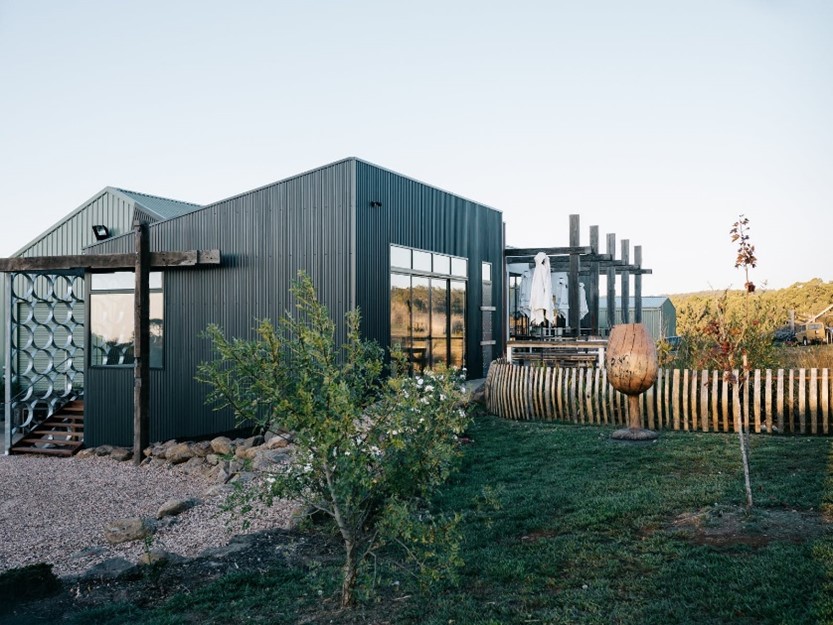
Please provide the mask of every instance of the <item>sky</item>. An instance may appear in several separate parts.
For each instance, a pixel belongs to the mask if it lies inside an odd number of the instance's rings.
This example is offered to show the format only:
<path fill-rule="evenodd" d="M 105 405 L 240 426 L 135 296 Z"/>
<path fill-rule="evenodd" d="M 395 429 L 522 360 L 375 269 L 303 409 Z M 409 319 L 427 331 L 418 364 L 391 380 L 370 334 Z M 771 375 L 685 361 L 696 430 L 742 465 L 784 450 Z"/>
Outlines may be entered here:
<path fill-rule="evenodd" d="M 198 203 L 210 203 L 351 155 L 502 210 L 510 246 L 567 246 L 569 214 L 580 214 L 583 245 L 591 224 L 643 248 L 643 264 L 654 272 L 643 280 L 644 295 L 742 287 L 729 230 L 740 214 L 748 216 L 759 262 L 752 280 L 773 290 L 816 277 L 833 281 L 833 3 L 828 0 L 665 0 L 433 1 L 240 1 L 0 0 L 0 256 L 9 256 L 108 185 Z"/>

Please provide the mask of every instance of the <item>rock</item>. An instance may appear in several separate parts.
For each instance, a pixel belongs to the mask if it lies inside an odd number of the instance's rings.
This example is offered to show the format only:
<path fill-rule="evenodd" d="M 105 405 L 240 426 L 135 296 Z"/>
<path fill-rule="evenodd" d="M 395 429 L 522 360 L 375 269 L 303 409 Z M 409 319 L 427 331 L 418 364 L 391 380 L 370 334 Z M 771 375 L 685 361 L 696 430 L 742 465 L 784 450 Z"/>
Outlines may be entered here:
<path fill-rule="evenodd" d="M 206 463 L 213 466 L 218 465 L 220 461 L 220 457 L 217 454 L 213 453 L 209 453 L 205 458 Z"/>
<path fill-rule="evenodd" d="M 469 401 L 472 403 L 477 403 L 485 405 L 486 401 L 486 385 L 485 381 L 477 387 L 471 394 Z"/>
<path fill-rule="evenodd" d="M 209 548 L 200 553 L 197 557 L 202 558 L 220 559 L 245 550 L 250 546 L 246 543 L 231 543 L 223 547 L 217 547 Z"/>
<path fill-rule="evenodd" d="M 153 456 L 153 448 L 154 447 L 150 446 L 146 448 L 142 451 L 144 458 L 149 458 Z"/>
<path fill-rule="evenodd" d="M 190 474 L 201 471 L 205 464 L 204 458 L 195 456 L 190 458 L 183 464 L 180 466 L 185 473 Z"/>
<path fill-rule="evenodd" d="M 69 556 L 71 560 L 82 560 L 87 558 L 101 555 L 107 552 L 106 548 L 102 546 L 89 546 L 73 553 Z"/>
<path fill-rule="evenodd" d="M 138 567 L 125 559 L 116 557 L 106 560 L 92 567 L 82 575 L 81 579 L 85 581 L 98 580 L 102 581 L 120 579 L 130 577 L 138 572 Z"/>
<path fill-rule="evenodd" d="M 195 502 L 189 499 L 172 499 L 165 502 L 159 509 L 156 516 L 157 519 L 161 519 L 168 516 L 175 516 L 194 506 Z"/>
<path fill-rule="evenodd" d="M 232 483 L 248 484 L 254 480 L 256 476 L 256 474 L 252 472 L 239 472 L 232 477 L 230 481 Z"/>
<path fill-rule="evenodd" d="M 100 456 L 107 456 L 113 451 L 113 447 L 110 445 L 102 445 L 95 448 L 95 455 Z"/>
<path fill-rule="evenodd" d="M 289 446 L 290 442 L 284 436 L 277 435 L 266 442 L 264 446 L 267 450 L 271 450 L 283 448 Z"/>
<path fill-rule="evenodd" d="M 245 464 L 240 459 L 235 459 L 228 463 L 227 469 L 228 473 L 233 474 L 237 473 L 243 469 Z"/>
<path fill-rule="evenodd" d="M 165 456 L 169 463 L 174 465 L 183 463 L 195 456 L 189 443 L 183 442 L 184 443 L 179 443 L 167 449 Z"/>
<path fill-rule="evenodd" d="M 177 561 L 182 559 L 181 556 L 161 549 L 152 549 L 145 552 L 139 557 L 138 562 L 140 564 L 146 566 Z"/>
<path fill-rule="evenodd" d="M 264 443 L 264 437 L 261 435 L 256 435 L 243 440 L 239 445 L 239 447 L 247 448 L 256 447 Z"/>
<path fill-rule="evenodd" d="M 232 493 L 235 489 L 233 485 L 226 483 L 222 483 L 209 487 L 205 492 L 205 496 L 209 497 L 213 497 L 219 495 L 224 495 L 226 496 Z"/>
<path fill-rule="evenodd" d="M 96 451 L 95 448 L 84 448 L 75 454 L 75 458 L 88 458 L 96 455 Z"/>
<path fill-rule="evenodd" d="M 290 461 L 290 456 L 287 454 L 277 450 L 265 450 L 256 456 L 253 461 L 252 466 L 254 470 L 262 471 L 267 470 L 278 464 L 283 464 Z"/>
<path fill-rule="evenodd" d="M 212 451 L 212 446 L 210 441 L 201 441 L 193 444 L 192 446 L 192 450 L 195 456 L 203 458 L 207 457 Z"/>
<path fill-rule="evenodd" d="M 117 447 L 119 448 L 114 448 L 110 454 L 110 457 L 118 461 L 122 462 L 130 460 L 133 458 L 133 452 L 127 448 Z"/>
<path fill-rule="evenodd" d="M 302 523 L 311 515 L 312 509 L 308 506 L 303 504 L 299 504 L 292 509 L 288 521 L 288 530 L 297 530 Z"/>
<path fill-rule="evenodd" d="M 263 446 L 255 446 L 253 447 L 239 447 L 236 451 L 235 456 L 240 459 L 245 460 L 252 460 L 261 452 L 266 450 Z"/>
<path fill-rule="evenodd" d="M 153 524 L 145 520 L 138 518 L 129 518 L 112 521 L 104 527 L 104 536 L 108 543 L 113 544 L 118 544 L 143 539 L 153 534 L 155 530 Z"/>
<path fill-rule="evenodd" d="M 210 445 L 215 454 L 220 455 L 228 455 L 233 452 L 232 441 L 228 437 L 220 436 L 210 441 Z"/>

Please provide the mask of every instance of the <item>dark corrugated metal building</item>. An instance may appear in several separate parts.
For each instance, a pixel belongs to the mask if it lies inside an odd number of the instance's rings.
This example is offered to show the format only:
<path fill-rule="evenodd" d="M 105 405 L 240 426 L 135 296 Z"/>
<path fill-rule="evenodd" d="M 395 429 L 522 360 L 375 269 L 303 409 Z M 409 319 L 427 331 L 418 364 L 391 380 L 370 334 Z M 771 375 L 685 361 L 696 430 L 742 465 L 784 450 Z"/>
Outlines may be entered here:
<path fill-rule="evenodd" d="M 157 322 L 159 357 L 151 359 L 151 440 L 193 437 L 232 429 L 234 421 L 230 411 L 213 411 L 205 402 L 209 389 L 194 379 L 198 364 L 212 357 L 209 342 L 200 335 L 209 323 L 218 323 L 228 336 L 251 337 L 257 318 L 276 318 L 292 307 L 288 288 L 300 269 L 311 275 L 321 299 L 337 322 L 337 340 L 344 341 L 343 314 L 357 305 L 363 313 L 363 333 L 386 347 L 396 343 L 409 353 L 416 369 L 443 362 L 467 366 L 470 378 L 482 377 L 493 357 L 503 352 L 501 305 L 503 298 L 503 220 L 499 211 L 354 158 L 349 158 L 149 226 L 152 251 L 219 248 L 223 257 L 220 267 L 164 271 L 153 321 Z M 85 437 L 87 446 L 105 444 L 129 445 L 132 440 L 133 367 L 87 350 Z M 119 294 L 117 287 L 103 285 L 97 292 L 94 281 L 90 300 L 92 344 L 96 343 L 96 306 L 106 307 Z M 132 252 L 131 236 L 109 239 L 87 249 L 88 253 Z"/>

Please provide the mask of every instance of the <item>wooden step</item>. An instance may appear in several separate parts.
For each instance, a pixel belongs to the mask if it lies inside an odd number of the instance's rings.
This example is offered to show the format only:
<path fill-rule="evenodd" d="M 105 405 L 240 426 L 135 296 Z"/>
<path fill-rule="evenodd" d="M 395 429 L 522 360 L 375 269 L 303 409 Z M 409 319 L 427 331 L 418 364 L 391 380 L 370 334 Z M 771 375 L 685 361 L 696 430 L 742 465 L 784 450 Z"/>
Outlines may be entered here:
<path fill-rule="evenodd" d="M 10 450 L 10 454 L 22 454 L 26 453 L 31 454 L 40 454 L 45 455 L 67 457 L 71 456 L 81 448 L 81 444 L 79 442 L 76 447 L 70 448 L 49 448 L 27 447 L 14 447 Z"/>
<path fill-rule="evenodd" d="M 69 446 L 78 444 L 81 441 L 62 439 L 50 439 L 35 437 L 30 437 L 26 436 L 17 443 L 27 443 L 34 446 L 41 445 Z"/>
<path fill-rule="evenodd" d="M 45 429 L 40 428 L 29 432 L 28 436 L 50 436 L 48 435 L 57 436 L 79 436 L 83 435 L 83 430 L 71 429 L 73 430 L 67 430 Z"/>

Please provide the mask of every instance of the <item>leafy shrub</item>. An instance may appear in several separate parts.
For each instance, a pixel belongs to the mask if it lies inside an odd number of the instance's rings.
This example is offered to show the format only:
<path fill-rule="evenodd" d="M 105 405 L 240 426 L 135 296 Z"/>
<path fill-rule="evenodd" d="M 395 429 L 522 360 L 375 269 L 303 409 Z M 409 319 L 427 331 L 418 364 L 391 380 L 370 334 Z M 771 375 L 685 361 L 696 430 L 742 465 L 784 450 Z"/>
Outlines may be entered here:
<path fill-rule="evenodd" d="M 258 323 L 256 340 L 226 339 L 219 327 L 210 326 L 207 331 L 218 358 L 200 366 L 198 378 L 213 386 L 209 399 L 219 408 L 230 407 L 241 422 L 253 422 L 266 429 L 292 431 L 296 447 L 295 462 L 267 477 L 264 499 L 289 498 L 303 501 L 309 508 L 330 518 L 345 546 L 341 605 L 350 605 L 362 563 L 383 544 L 399 545 L 421 572 L 434 576 L 460 562 L 455 544 L 457 518 L 436 518 L 429 513 L 428 499 L 452 472 L 460 452 L 457 437 L 470 421 L 462 401 L 464 375 L 455 370 L 437 370 L 415 378 L 407 377 L 401 358 L 394 357 L 390 377 L 383 379 L 383 353 L 377 344 L 360 339 L 358 310 L 346 314 L 347 342 L 340 350 L 335 345 L 335 325 L 324 306 L 317 301 L 312 281 L 302 272 L 292 290 L 297 302 L 295 315 L 287 314 L 276 327 L 268 319 Z"/>

